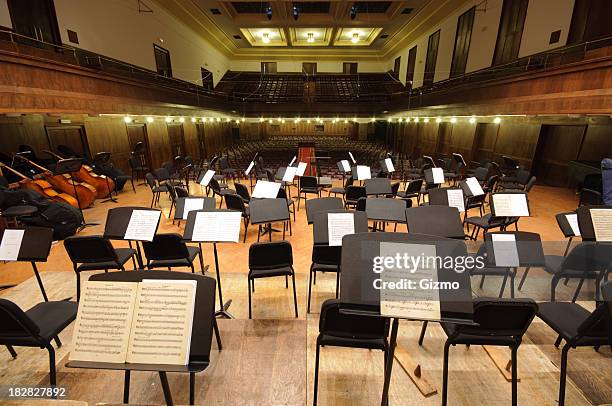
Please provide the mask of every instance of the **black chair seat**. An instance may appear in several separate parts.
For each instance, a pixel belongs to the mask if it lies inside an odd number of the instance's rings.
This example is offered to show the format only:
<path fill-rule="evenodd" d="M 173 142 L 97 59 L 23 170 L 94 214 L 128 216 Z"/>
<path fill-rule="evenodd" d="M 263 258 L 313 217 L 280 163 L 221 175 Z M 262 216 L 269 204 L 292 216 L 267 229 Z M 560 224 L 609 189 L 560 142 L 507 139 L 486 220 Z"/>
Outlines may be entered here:
<path fill-rule="evenodd" d="M 286 275 L 291 276 L 293 273 L 291 267 L 281 267 L 283 268 L 265 269 L 258 269 L 250 270 L 249 274 L 249 278 L 253 279 L 257 278 L 266 277 L 285 276 Z"/>
<path fill-rule="evenodd" d="M 356 348 L 386 350 L 386 340 L 382 338 L 370 338 L 372 339 L 337 336 L 328 334 L 320 334 L 317 339 L 317 344 L 325 346 L 334 346 Z"/>
<path fill-rule="evenodd" d="M 345 189 L 342 187 L 334 187 L 330 189 L 330 193 L 339 194 L 345 195 Z"/>
<path fill-rule="evenodd" d="M 419 193 L 417 192 L 411 193 L 407 193 L 404 191 L 398 191 L 396 195 L 402 198 L 407 198 L 418 197 Z"/>
<path fill-rule="evenodd" d="M 183 258 L 178 259 L 158 260 L 154 260 L 150 261 L 149 266 L 151 268 L 180 267 L 189 267 L 192 263 L 200 251 L 199 247 L 187 246 L 187 249 L 189 253 L 189 259 Z"/>
<path fill-rule="evenodd" d="M 439 323 L 448 336 L 452 336 L 452 344 L 472 344 L 479 345 L 512 346 L 516 345 L 516 340 L 513 338 L 508 336 L 480 335 L 459 333 L 457 336 L 453 336 L 455 333 L 458 327 L 458 325 L 451 323 Z"/>
<path fill-rule="evenodd" d="M 339 265 L 328 264 L 314 263 L 312 265 L 312 271 L 319 272 L 330 272 L 335 273 L 340 271 L 339 269 Z"/>
<path fill-rule="evenodd" d="M 313 193 L 318 194 L 321 190 L 323 188 L 319 187 L 314 188 L 308 187 L 301 187 L 300 189 L 300 193 Z"/>
<path fill-rule="evenodd" d="M 14 206 L 10 207 L 5 210 L 3 210 L 1 215 L 4 217 L 14 218 L 17 217 L 29 216 L 34 214 L 39 210 L 35 206 L 23 205 Z"/>
<path fill-rule="evenodd" d="M 570 302 L 548 302 L 539 304 L 538 316 L 558 334 L 567 341 L 578 335 L 577 329 L 592 313 L 578 304 Z M 606 345 L 608 340 L 606 336 L 598 337 L 586 336 L 581 338 L 577 342 L 578 345 Z"/>
<path fill-rule="evenodd" d="M 168 186 L 166 185 L 161 185 L 152 188 L 153 193 L 167 193 L 169 190 Z"/>
<path fill-rule="evenodd" d="M 41 302 L 25 312 L 38 326 L 40 330 L 39 335 L 44 339 L 49 341 L 56 336 L 75 319 L 78 307 L 78 302 L 66 301 Z"/>
<path fill-rule="evenodd" d="M 136 254 L 136 250 L 129 248 L 116 248 L 115 251 L 118 259 L 117 263 L 111 261 L 105 262 L 85 263 L 78 266 L 77 270 L 78 272 L 85 271 L 93 270 L 110 269 L 118 269 L 118 265 L 121 266 L 125 264 L 132 256 Z"/>
<path fill-rule="evenodd" d="M 466 224 L 474 225 L 483 228 L 493 228 L 500 227 L 505 224 L 503 218 L 495 219 L 491 220 L 491 214 L 486 214 L 485 216 L 479 217 L 476 216 L 472 217 L 468 217 L 465 221 Z"/>

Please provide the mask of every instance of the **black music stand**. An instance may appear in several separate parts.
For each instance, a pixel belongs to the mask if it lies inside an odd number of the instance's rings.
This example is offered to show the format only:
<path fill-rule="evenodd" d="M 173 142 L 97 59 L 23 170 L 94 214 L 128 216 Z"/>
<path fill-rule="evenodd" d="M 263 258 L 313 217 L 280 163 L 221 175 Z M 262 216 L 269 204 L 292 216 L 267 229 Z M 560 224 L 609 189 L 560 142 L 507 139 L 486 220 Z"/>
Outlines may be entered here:
<path fill-rule="evenodd" d="M 71 181 L 74 189 L 75 197 L 77 201 L 79 210 L 81 214 L 82 219 L 82 223 L 79 228 L 79 231 L 85 228 L 85 227 L 99 225 L 99 223 L 89 223 L 85 222 L 85 218 L 83 212 L 76 186 L 76 183 L 74 179 L 74 174 L 80 171 L 82 164 L 83 158 L 68 158 L 66 159 L 62 159 L 57 162 L 54 171 L 54 175 L 62 175 L 67 174 L 71 176 Z"/>
<path fill-rule="evenodd" d="M 592 209 L 601 209 L 612 210 L 612 205 L 594 205 L 592 206 L 582 206 L 576 209 L 576 214 L 577 212 L 579 226 L 581 233 L 582 241 L 596 241 L 596 236 L 590 211 Z"/>
<path fill-rule="evenodd" d="M 374 178 L 370 179 L 367 179 L 363 182 L 366 189 L 366 195 L 370 196 L 375 195 L 373 196 L 378 196 L 382 195 L 384 196 L 392 194 L 391 181 L 387 178 Z"/>
<path fill-rule="evenodd" d="M 212 197 L 181 197 L 176 200 L 176 209 L 175 209 L 173 222 L 178 221 L 179 227 L 182 220 L 186 220 L 184 215 L 185 203 L 186 199 L 195 200 L 201 200 L 201 207 L 194 210 L 208 210 L 216 208 L 216 200 Z"/>
<path fill-rule="evenodd" d="M 459 212 L 457 208 L 448 206 L 426 205 L 406 209 L 405 213 L 408 229 L 410 233 L 417 233 L 435 235 L 441 237 L 461 240 L 465 239 L 465 234 L 462 221 Z"/>
<path fill-rule="evenodd" d="M 406 201 L 399 199 L 375 198 L 367 198 L 365 210 L 368 219 L 374 221 L 373 227 L 373 231 L 378 231 L 378 222 L 382 222 L 383 225 L 380 231 L 385 231 L 386 223 L 388 222 L 395 223 L 394 231 L 396 231 L 398 223 L 406 224 L 406 217 L 405 213 L 406 209 Z"/>
<path fill-rule="evenodd" d="M 231 319 L 235 317 L 227 311 L 233 301 L 231 299 L 226 302 L 223 302 L 221 282 L 217 248 L 217 241 L 210 241 L 213 245 L 216 277 L 219 297 L 219 301 L 220 309 L 215 312 L 215 317 L 219 316 Z M 193 211 L 189 212 L 184 232 L 183 239 L 190 242 L 196 242 L 200 245 L 200 250 L 203 254 L 202 247 L 203 241 L 193 241 L 192 237 L 194 229 L 197 213 L 202 212 L 234 212 L 234 210 L 224 209 L 216 209 L 213 204 L 213 208 L 209 209 Z"/>
<path fill-rule="evenodd" d="M 97 166 L 103 168 L 110 162 L 111 154 L 110 152 L 98 152 L 94 157 L 93 163 Z M 106 200 L 102 201 L 104 202 L 111 201 L 117 204 L 118 200 L 112 196 L 112 193 L 109 181 L 108 175 L 104 175 L 106 180 L 107 188 L 109 193 Z"/>
<path fill-rule="evenodd" d="M 42 227 L 27 227 L 18 229 L 24 229 L 24 233 L 17 259 L 18 262 L 30 262 L 43 297 L 45 301 L 49 301 L 39 272 L 35 262 L 46 262 L 48 257 L 53 239 L 53 229 Z M 0 242 L 4 236 L 4 229 L 0 233 Z"/>
<path fill-rule="evenodd" d="M 132 248 L 132 241 L 134 241 L 136 245 L 137 257 L 139 268 L 144 269 L 144 264 L 141 249 L 139 242 L 141 240 L 126 240 L 125 235 L 133 212 L 135 210 L 143 210 L 160 212 L 159 220 L 156 226 L 156 233 L 161 217 L 161 210 L 147 207 L 141 207 L 132 206 L 128 207 L 116 207 L 108 210 L 103 237 L 112 240 L 124 240 L 128 241 L 130 248 Z"/>
<path fill-rule="evenodd" d="M 290 215 L 286 199 L 280 198 L 273 199 L 252 199 L 249 204 L 250 216 L 251 225 L 259 225 L 258 236 L 258 242 L 260 236 L 262 233 L 262 224 L 267 224 L 267 228 L 265 229 L 269 234 L 269 241 L 272 241 L 272 223 L 274 222 L 283 221 L 283 241 L 285 237 L 286 227 L 287 226 L 286 221 L 290 221 Z"/>
<path fill-rule="evenodd" d="M 88 280 L 111 282 L 140 282 L 145 279 L 184 280 L 197 280 L 196 296 L 194 308 L 192 334 L 189 356 L 189 363 L 185 365 L 95 362 L 87 361 L 68 361 L 66 367 L 75 368 L 118 370 L 124 370 L 123 403 L 129 403 L 129 392 L 131 371 L 158 371 L 164 396 L 167 405 L 174 405 L 166 373 L 170 372 L 189 373 L 189 399 L 190 405 L 195 404 L 195 374 L 206 369 L 210 362 L 210 351 L 212 343 L 212 335 L 214 330 L 219 350 L 222 348 L 218 328 L 214 314 L 215 288 L 215 280 L 209 277 L 195 274 L 166 271 L 141 270 L 137 271 L 104 273 L 93 275 Z"/>
<path fill-rule="evenodd" d="M 436 249 L 436 255 L 440 257 L 458 257 L 467 255 L 467 249 L 463 241 L 446 239 L 429 235 L 406 233 L 361 233 L 344 236 L 342 247 L 340 295 L 340 313 L 393 319 L 387 353 L 381 406 L 388 406 L 388 395 L 398 331 L 399 319 L 431 321 L 417 318 L 399 317 L 393 317 L 382 315 L 380 311 L 380 290 L 374 289 L 374 281 L 381 276 L 373 272 L 372 265 L 375 257 L 380 255 L 380 243 L 387 242 L 426 245 L 434 245 Z M 473 306 L 470 277 L 468 272 L 457 273 L 452 267 L 446 268 L 444 262 L 441 269 L 437 269 L 438 281 L 451 283 L 455 282 L 459 284 L 459 289 L 449 290 L 439 290 L 440 318 L 433 321 L 473 325 Z"/>
<path fill-rule="evenodd" d="M 573 229 L 569 222 L 567 216 L 571 215 L 576 216 L 576 220 L 578 223 L 577 214 L 574 210 L 573 212 L 565 212 L 557 214 L 555 216 L 557 222 L 559 227 L 565 238 L 568 238 L 568 242 L 565 250 L 563 256 L 567 256 L 567 254 L 571 245 L 573 238 L 581 235 L 581 233 L 575 234 Z"/>
<path fill-rule="evenodd" d="M 355 233 L 368 233 L 368 219 L 365 212 L 357 211 L 352 211 L 341 209 L 336 210 L 322 211 L 317 212 L 312 216 L 314 217 L 313 224 L 313 244 L 317 246 L 329 246 L 328 213 L 345 213 L 353 215 L 354 229 Z M 341 246 L 336 246 L 336 247 L 340 253 Z"/>
<path fill-rule="evenodd" d="M 321 198 L 310 199 L 306 200 L 306 209 L 307 221 L 308 225 L 313 224 L 315 215 L 320 212 L 335 210 L 343 210 L 344 206 L 343 202 L 341 198 L 333 197 L 323 197 Z"/>

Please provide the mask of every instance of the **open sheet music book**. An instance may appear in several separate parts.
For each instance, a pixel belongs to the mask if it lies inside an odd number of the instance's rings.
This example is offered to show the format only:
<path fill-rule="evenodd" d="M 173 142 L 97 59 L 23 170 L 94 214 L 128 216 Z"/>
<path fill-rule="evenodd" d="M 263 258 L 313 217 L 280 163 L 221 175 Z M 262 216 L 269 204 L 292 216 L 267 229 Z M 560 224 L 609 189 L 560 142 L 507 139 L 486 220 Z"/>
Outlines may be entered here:
<path fill-rule="evenodd" d="M 151 279 L 140 282 L 120 282 L 86 281 L 80 300 L 73 336 L 73 349 L 69 357 L 70 361 L 183 365 L 188 365 L 197 284 L 196 280 L 158 280 Z"/>

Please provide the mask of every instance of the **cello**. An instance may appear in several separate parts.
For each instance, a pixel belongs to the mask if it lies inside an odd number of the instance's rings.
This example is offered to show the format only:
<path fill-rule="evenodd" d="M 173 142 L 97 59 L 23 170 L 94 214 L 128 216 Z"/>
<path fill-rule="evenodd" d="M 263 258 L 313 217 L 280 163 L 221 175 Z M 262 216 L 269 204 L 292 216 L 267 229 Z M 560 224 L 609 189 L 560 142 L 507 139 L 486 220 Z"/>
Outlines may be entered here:
<path fill-rule="evenodd" d="M 111 192 L 115 190 L 115 181 L 103 175 L 99 175 L 94 172 L 93 168 L 85 164 L 83 164 L 78 172 L 73 175 L 79 181 L 92 185 L 96 190 L 96 198 L 101 199 L 109 196 Z M 49 150 L 42 150 L 46 153 L 59 160 L 64 159 L 64 157 Z"/>
<path fill-rule="evenodd" d="M 92 186 L 83 182 L 78 182 L 68 174 L 58 175 L 54 175 L 46 168 L 20 155 L 14 155 L 15 157 L 20 159 L 29 164 L 36 169 L 41 171 L 44 177 L 55 189 L 74 197 L 80 202 L 80 208 L 83 209 L 92 205 L 96 198 L 96 189 Z"/>
<path fill-rule="evenodd" d="M 74 197 L 68 194 L 55 190 L 51 184 L 45 180 L 39 179 L 34 180 L 29 178 L 20 172 L 0 162 L 0 173 L 3 167 L 4 168 L 21 178 L 22 180 L 17 183 L 20 187 L 25 189 L 34 190 L 48 199 L 69 204 L 78 210 L 78 202 Z"/>

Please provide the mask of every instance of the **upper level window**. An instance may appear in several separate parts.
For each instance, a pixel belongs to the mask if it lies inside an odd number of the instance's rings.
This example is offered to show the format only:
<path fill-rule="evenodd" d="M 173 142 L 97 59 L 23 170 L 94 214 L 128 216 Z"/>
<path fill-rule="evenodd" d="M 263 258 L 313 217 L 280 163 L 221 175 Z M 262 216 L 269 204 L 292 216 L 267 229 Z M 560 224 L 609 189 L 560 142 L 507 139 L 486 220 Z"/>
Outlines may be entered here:
<path fill-rule="evenodd" d="M 172 77 L 172 71 L 171 64 L 170 55 L 169 51 L 155 44 L 153 44 L 155 57 L 156 67 L 158 74 L 168 77 Z"/>

